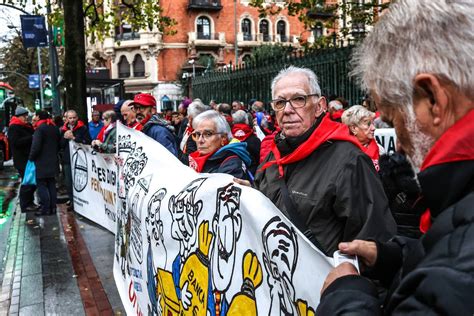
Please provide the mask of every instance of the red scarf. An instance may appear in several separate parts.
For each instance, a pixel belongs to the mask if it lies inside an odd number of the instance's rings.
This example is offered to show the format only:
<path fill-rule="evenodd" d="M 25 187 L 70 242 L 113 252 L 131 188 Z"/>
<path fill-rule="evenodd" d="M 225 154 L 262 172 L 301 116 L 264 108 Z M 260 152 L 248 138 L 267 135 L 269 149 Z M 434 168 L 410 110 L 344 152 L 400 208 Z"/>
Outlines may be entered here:
<path fill-rule="evenodd" d="M 239 123 L 238 124 L 234 124 L 232 128 L 232 135 L 240 141 L 244 141 L 250 136 L 253 134 L 253 129 L 249 126 L 247 124 Z"/>
<path fill-rule="evenodd" d="M 128 125 L 128 127 L 136 130 L 141 131 L 143 127 L 143 125 L 139 123 L 141 122 L 135 121 L 134 122 Z"/>
<path fill-rule="evenodd" d="M 152 115 L 148 115 L 139 123 L 143 126 L 151 119 Z"/>
<path fill-rule="evenodd" d="M 103 126 L 99 132 L 96 138 L 98 140 L 102 142 L 103 143 L 105 139 L 105 131 L 107 127 L 105 126 Z"/>
<path fill-rule="evenodd" d="M 189 167 L 193 168 L 195 171 L 200 172 L 202 171 L 206 162 L 215 152 L 215 151 L 211 153 L 205 155 L 201 155 L 199 151 L 195 151 L 189 155 Z"/>
<path fill-rule="evenodd" d="M 321 145 L 328 141 L 347 141 L 352 143 L 362 150 L 363 150 L 362 146 L 354 136 L 350 135 L 348 127 L 346 125 L 332 121 L 327 114 L 322 120 L 320 124 L 306 141 L 298 146 L 292 153 L 282 158 L 280 153 L 274 141 L 271 150 L 275 156 L 275 160 L 270 161 L 264 164 L 260 170 L 262 171 L 275 164 L 278 166 L 280 177 L 283 177 L 283 165 L 290 164 L 305 159 Z"/>
<path fill-rule="evenodd" d="M 26 123 L 20 120 L 18 117 L 14 116 L 13 116 L 10 121 L 9 126 L 16 125 L 22 126 L 30 129 L 34 129 L 33 128 L 30 123 Z"/>
<path fill-rule="evenodd" d="M 364 146 L 362 147 L 365 154 L 366 154 L 371 158 L 376 170 L 378 171 L 380 170 L 379 165 L 379 158 L 380 156 L 379 151 L 379 147 L 375 139 L 372 139 L 367 147 Z"/>
<path fill-rule="evenodd" d="M 84 126 L 84 123 L 82 121 L 78 120 L 76 126 L 74 126 L 72 130 L 73 132 L 80 128 Z M 63 131 L 65 131 L 70 130 L 70 129 L 67 122 L 61 127 L 62 132 Z"/>
<path fill-rule="evenodd" d="M 344 109 L 339 110 L 335 111 L 332 115 L 331 113 L 331 118 L 332 120 L 336 120 L 341 118 L 343 113 L 344 113 Z"/>
<path fill-rule="evenodd" d="M 47 118 L 49 119 L 40 120 L 36 122 L 35 127 L 36 128 L 38 128 L 40 125 L 45 124 L 53 126 L 55 126 L 54 122 L 52 121 L 54 120 Z"/>
<path fill-rule="evenodd" d="M 474 131 L 474 110 L 471 110 L 469 113 L 459 120 L 444 133 L 435 143 L 425 158 L 420 171 L 423 171 L 433 166 L 446 163 L 460 161 L 474 160 L 474 143 L 473 139 Z M 430 209 L 427 209 L 422 216 L 420 220 L 420 230 L 424 233 L 432 226 Z"/>

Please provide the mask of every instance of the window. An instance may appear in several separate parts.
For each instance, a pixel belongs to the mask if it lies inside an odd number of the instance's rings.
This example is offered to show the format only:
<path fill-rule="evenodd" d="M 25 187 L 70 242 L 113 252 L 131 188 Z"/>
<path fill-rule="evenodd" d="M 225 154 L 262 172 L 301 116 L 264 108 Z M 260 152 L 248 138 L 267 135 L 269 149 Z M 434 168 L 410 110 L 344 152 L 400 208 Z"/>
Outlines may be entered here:
<path fill-rule="evenodd" d="M 259 26 L 260 34 L 262 34 L 262 38 L 264 42 L 270 41 L 269 30 L 269 22 L 266 20 L 261 20 Z"/>
<path fill-rule="evenodd" d="M 250 19 L 246 18 L 242 20 L 241 25 L 241 30 L 243 34 L 243 38 L 245 41 L 249 41 L 252 40 L 251 23 Z"/>
<path fill-rule="evenodd" d="M 119 78 L 126 78 L 130 77 L 130 65 L 126 57 L 122 55 L 119 61 L 118 66 Z"/>
<path fill-rule="evenodd" d="M 145 77 L 145 64 L 142 58 L 139 54 L 137 54 L 133 62 L 133 76 L 136 77 Z"/>
<path fill-rule="evenodd" d="M 287 42 L 288 40 L 286 33 L 286 22 L 282 20 L 279 20 L 277 24 L 277 33 L 280 37 L 281 42 Z"/>
<path fill-rule="evenodd" d="M 204 16 L 202 16 L 197 19 L 197 38 L 200 39 L 211 39 L 211 28 L 210 19 Z"/>
<path fill-rule="evenodd" d="M 139 39 L 140 37 L 139 33 L 133 31 L 131 25 L 125 23 L 118 26 L 115 29 L 115 36 L 116 40 L 128 40 Z"/>

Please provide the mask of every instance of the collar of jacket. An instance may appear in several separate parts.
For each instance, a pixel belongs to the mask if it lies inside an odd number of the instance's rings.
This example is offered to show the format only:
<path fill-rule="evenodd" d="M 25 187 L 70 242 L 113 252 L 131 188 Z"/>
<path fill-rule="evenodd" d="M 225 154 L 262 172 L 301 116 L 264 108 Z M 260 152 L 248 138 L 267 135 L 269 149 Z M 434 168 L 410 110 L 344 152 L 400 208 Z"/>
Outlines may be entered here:
<path fill-rule="evenodd" d="M 22 126 L 27 128 L 29 129 L 33 129 L 32 125 L 28 123 L 26 123 L 20 120 L 18 117 L 14 116 L 13 116 L 10 121 L 9 126 L 16 125 Z"/>
<path fill-rule="evenodd" d="M 74 126 L 72 130 L 73 132 L 84 126 L 84 123 L 80 120 L 78 120 L 76 125 Z M 62 126 L 61 130 L 64 131 L 70 130 L 69 125 L 67 122 Z"/>

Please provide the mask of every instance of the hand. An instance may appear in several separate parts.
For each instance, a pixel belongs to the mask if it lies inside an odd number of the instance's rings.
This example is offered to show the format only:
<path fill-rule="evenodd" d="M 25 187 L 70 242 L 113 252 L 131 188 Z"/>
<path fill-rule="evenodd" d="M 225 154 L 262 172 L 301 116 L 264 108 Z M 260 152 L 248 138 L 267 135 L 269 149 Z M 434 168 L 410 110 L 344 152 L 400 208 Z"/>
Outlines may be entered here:
<path fill-rule="evenodd" d="M 303 316 L 315 316 L 315 311 L 310 306 L 309 307 L 307 302 L 300 299 L 299 298 L 296 302 L 298 313 L 298 315 Z"/>
<path fill-rule="evenodd" d="M 247 279 L 251 281 L 255 289 L 261 285 L 262 281 L 262 268 L 260 263 L 255 253 L 248 249 L 244 256 L 242 267 L 242 275 L 244 280 Z"/>
<path fill-rule="evenodd" d="M 181 290 L 181 299 L 182 305 L 185 310 L 188 310 L 191 304 L 192 298 L 193 297 L 192 293 L 188 290 L 189 283 L 187 280 L 184 284 L 182 289 Z"/>
<path fill-rule="evenodd" d="M 349 275 L 358 275 L 358 273 L 355 267 L 355 266 L 350 263 L 346 262 L 343 262 L 338 266 L 331 271 L 326 278 L 326 279 L 321 290 L 321 295 L 322 295 L 328 286 L 337 279 L 344 276 Z"/>
<path fill-rule="evenodd" d="M 355 240 L 351 242 L 344 242 L 339 244 L 338 247 L 341 252 L 345 254 L 354 255 L 358 256 L 359 261 L 363 263 L 365 267 L 369 267 L 369 268 L 374 266 L 377 259 L 377 247 L 375 242 L 371 241 Z"/>
<path fill-rule="evenodd" d="M 199 250 L 207 259 L 209 251 L 209 250 L 213 236 L 213 233 L 209 231 L 209 223 L 208 221 L 204 221 L 200 224 L 199 228 L 198 239 L 199 237 L 198 244 Z"/>
<path fill-rule="evenodd" d="M 245 180 L 237 178 L 233 178 L 233 181 L 238 184 L 245 186 L 251 187 L 251 185 L 249 181 L 247 180 Z"/>
<path fill-rule="evenodd" d="M 67 130 L 64 134 L 64 138 L 67 139 L 71 140 L 72 139 L 74 138 L 73 132 L 71 130 Z"/>

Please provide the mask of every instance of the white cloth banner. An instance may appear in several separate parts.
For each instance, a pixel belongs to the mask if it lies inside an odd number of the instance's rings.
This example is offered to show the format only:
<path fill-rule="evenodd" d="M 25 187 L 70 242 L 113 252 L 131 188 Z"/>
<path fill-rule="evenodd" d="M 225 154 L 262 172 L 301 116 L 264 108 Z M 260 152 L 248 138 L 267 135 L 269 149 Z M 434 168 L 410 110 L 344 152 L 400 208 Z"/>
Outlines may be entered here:
<path fill-rule="evenodd" d="M 385 150 L 386 154 L 391 154 L 395 152 L 396 150 L 396 136 L 395 129 L 393 128 L 381 128 L 375 130 L 374 135 L 376 139 L 376 140 Z"/>
<path fill-rule="evenodd" d="M 72 141 L 69 142 L 71 157 L 71 164 L 73 184 L 74 208 L 76 212 L 114 233 L 116 229 L 117 173 L 117 166 L 114 160 L 114 155 L 108 154 L 99 154 L 92 150 L 91 146 L 76 143 Z"/>
<path fill-rule="evenodd" d="M 159 143 L 141 133 L 118 125 L 119 185 L 117 199 L 117 218 L 116 253 L 114 265 L 114 275 L 118 289 L 127 313 L 133 315 L 310 315 L 319 303 L 319 293 L 325 278 L 332 266 L 332 259 L 326 257 L 315 248 L 266 197 L 256 190 L 235 184 L 231 176 L 222 174 L 200 174 L 183 165 Z"/>

